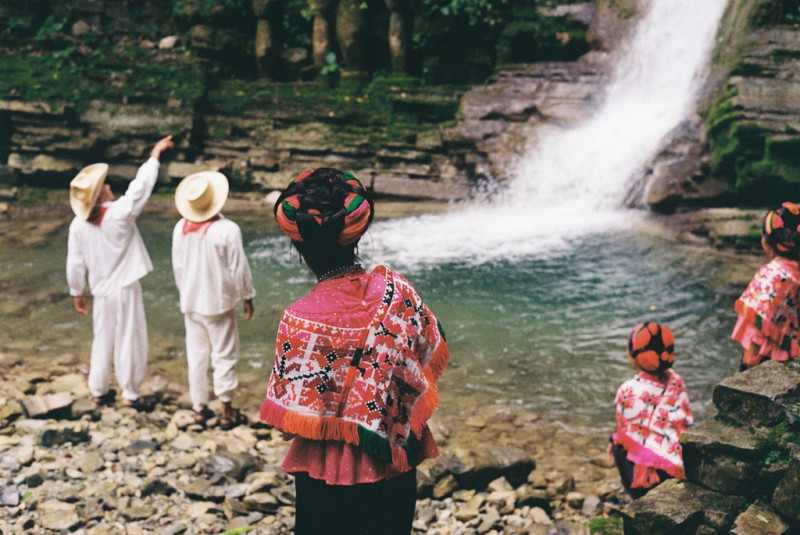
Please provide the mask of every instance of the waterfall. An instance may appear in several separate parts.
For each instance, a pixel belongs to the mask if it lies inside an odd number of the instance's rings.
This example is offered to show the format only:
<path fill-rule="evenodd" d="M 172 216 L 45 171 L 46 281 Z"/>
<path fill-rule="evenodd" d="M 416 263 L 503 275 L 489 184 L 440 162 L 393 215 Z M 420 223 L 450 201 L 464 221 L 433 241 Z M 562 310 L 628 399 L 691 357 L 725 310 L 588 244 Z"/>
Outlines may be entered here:
<path fill-rule="evenodd" d="M 696 88 L 702 83 L 719 21 L 727 0 L 651 0 L 644 4 L 647 10 L 629 40 L 618 52 L 610 81 L 596 113 L 582 124 L 571 128 L 548 126 L 538 132 L 536 142 L 520 162 L 510 187 L 501 198 L 487 205 L 470 204 L 457 207 L 447 213 L 400 219 L 376 224 L 371 232 L 372 240 L 363 244 L 376 260 L 411 269 L 417 265 L 453 261 L 478 264 L 497 259 L 514 259 L 543 254 L 568 245 L 570 237 L 632 224 L 641 213 L 624 209 L 621 205 L 632 178 L 653 156 L 664 137 L 692 112 Z"/>

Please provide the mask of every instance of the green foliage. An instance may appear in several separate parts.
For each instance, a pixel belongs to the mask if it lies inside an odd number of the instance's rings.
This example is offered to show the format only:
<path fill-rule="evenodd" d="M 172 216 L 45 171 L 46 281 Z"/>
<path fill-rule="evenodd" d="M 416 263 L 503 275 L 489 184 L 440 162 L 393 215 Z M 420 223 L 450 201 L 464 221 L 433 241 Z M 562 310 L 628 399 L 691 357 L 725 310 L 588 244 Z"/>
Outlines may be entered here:
<path fill-rule="evenodd" d="M 65 25 L 65 19 L 57 20 L 53 15 L 49 15 L 45 20 L 43 24 L 36 33 L 36 38 L 40 40 L 50 38 L 62 31 Z"/>
<path fill-rule="evenodd" d="M 341 68 L 337 61 L 336 54 L 333 52 L 328 52 L 325 57 L 326 64 L 320 69 L 320 74 L 327 77 L 333 77 L 338 78 L 341 74 Z"/>
<path fill-rule="evenodd" d="M 533 20 L 527 21 L 515 21 L 508 24 L 499 38 L 497 64 L 551 61 L 574 61 L 589 50 L 589 46 L 586 40 L 586 27 L 568 17 L 551 18 L 542 16 L 537 13 Z"/>
<path fill-rule="evenodd" d="M 608 518 L 596 517 L 588 520 L 587 526 L 591 534 L 604 535 L 622 535 L 623 531 L 622 520 L 621 518 Z"/>
<path fill-rule="evenodd" d="M 245 526 L 243 527 L 229 529 L 224 532 L 223 531 L 223 535 L 240 535 L 251 532 L 253 527 L 249 526 Z"/>
<path fill-rule="evenodd" d="M 282 40 L 284 48 L 295 47 L 309 47 L 311 44 L 311 31 L 312 33 L 311 21 L 317 12 L 316 6 L 309 6 L 308 0 L 284 0 L 282 3 L 283 8 L 281 16 L 281 23 L 283 39 Z"/>
<path fill-rule="evenodd" d="M 27 186 L 23 186 L 20 191 L 20 195 L 18 201 L 18 206 L 35 206 L 45 204 L 48 197 L 48 190 L 44 188 L 40 188 Z"/>
<path fill-rule="evenodd" d="M 175 62 L 160 61 L 155 52 L 135 46 L 115 45 L 105 45 L 85 55 L 72 46 L 53 52 L 16 53 L 0 55 L 0 72 L 4 73 L 0 80 L 0 99 L 13 99 L 25 101 L 42 101 L 52 103 L 74 102 L 81 106 L 93 99 L 100 99 L 117 102 L 132 98 L 144 102 L 165 103 L 169 98 L 192 103 L 203 95 L 203 74 L 199 64 L 190 56 Z"/>
<path fill-rule="evenodd" d="M 783 17 L 785 21 L 796 24 L 800 22 L 800 3 L 796 0 L 783 0 Z"/>
<path fill-rule="evenodd" d="M 173 5 L 173 15 L 180 19 L 195 20 L 212 20 L 218 22 L 229 23 L 238 18 L 252 18 L 252 0 L 174 0 Z"/>
<path fill-rule="evenodd" d="M 445 17 L 464 20 L 471 26 L 487 25 L 492 26 L 499 23 L 503 20 L 502 8 L 508 4 L 508 0 L 421 0 L 422 11 L 425 15 L 429 16 L 437 13 Z"/>
<path fill-rule="evenodd" d="M 800 444 L 800 436 L 796 432 L 792 431 L 788 423 L 784 421 L 773 427 L 764 435 L 757 438 L 755 444 L 756 449 L 762 466 L 769 466 L 775 463 L 787 463 L 791 457 L 791 453 L 788 447 L 789 444 Z"/>
<path fill-rule="evenodd" d="M 473 83 L 482 81 L 494 72 L 497 64 L 569 59 L 574 59 L 589 49 L 585 40 L 586 27 L 567 17 L 546 17 L 539 8 L 567 2 L 560 0 L 415 0 L 417 19 L 413 39 L 420 58 L 419 73 L 427 83 Z"/>

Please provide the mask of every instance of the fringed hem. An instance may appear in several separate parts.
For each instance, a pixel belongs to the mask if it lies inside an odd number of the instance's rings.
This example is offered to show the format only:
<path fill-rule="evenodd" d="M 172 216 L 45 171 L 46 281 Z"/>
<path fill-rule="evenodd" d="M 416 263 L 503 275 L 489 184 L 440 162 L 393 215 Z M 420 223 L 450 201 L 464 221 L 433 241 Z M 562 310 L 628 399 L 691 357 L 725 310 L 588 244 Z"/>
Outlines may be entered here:
<path fill-rule="evenodd" d="M 417 437 L 421 436 L 424 427 L 438 405 L 439 401 L 437 382 L 447 365 L 449 357 L 449 351 L 446 345 L 441 339 L 435 351 L 424 370 L 426 381 L 428 385 L 428 389 L 415 406 L 410 419 L 410 424 L 411 430 Z"/>
<path fill-rule="evenodd" d="M 353 422 L 344 421 L 335 417 L 328 417 L 302 414 L 280 405 L 267 398 L 262 404 L 260 410 L 260 417 L 262 421 L 282 431 L 299 435 L 309 439 L 320 440 L 327 439 L 340 441 L 359 446 L 359 426 Z"/>
<path fill-rule="evenodd" d="M 357 447 L 363 451 L 385 462 L 389 462 L 400 471 L 410 470 L 410 466 L 405 450 L 401 447 L 393 447 L 387 438 L 371 430 L 364 428 L 353 422 L 343 421 L 334 417 L 323 417 L 301 414 L 278 404 L 267 398 L 262 404 L 260 410 L 260 417 L 262 421 L 282 431 L 295 434 L 311 440 L 332 440 L 347 443 Z"/>
<path fill-rule="evenodd" d="M 800 352 L 800 345 L 778 326 L 768 319 L 760 315 L 756 310 L 748 306 L 740 297 L 735 303 L 734 309 L 743 318 L 745 322 L 752 325 L 762 333 L 767 338 L 775 343 L 778 348 L 787 352 L 793 357 L 797 357 Z"/>
<path fill-rule="evenodd" d="M 628 452 L 627 458 L 636 465 L 644 466 L 662 470 L 677 479 L 685 479 L 685 472 L 682 463 L 682 459 L 680 459 L 680 466 L 650 450 L 638 442 L 623 433 L 615 432 L 612 436 L 614 443 L 622 445 Z"/>

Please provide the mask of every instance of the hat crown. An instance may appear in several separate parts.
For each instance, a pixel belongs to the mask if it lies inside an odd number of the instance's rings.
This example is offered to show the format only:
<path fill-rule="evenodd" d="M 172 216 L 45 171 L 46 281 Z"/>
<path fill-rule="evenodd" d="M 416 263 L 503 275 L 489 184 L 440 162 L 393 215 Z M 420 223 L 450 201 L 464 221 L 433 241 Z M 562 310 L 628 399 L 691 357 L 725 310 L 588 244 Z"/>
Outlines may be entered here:
<path fill-rule="evenodd" d="M 207 208 L 213 200 L 213 192 L 206 176 L 199 175 L 191 178 L 186 185 L 186 201 L 196 210 L 202 210 Z"/>
<path fill-rule="evenodd" d="M 186 177 L 177 186 L 175 194 L 175 202 L 179 213 L 189 221 L 198 222 L 205 221 L 219 213 L 226 201 L 229 189 L 227 178 L 223 174 L 216 171 L 201 171 Z"/>
<path fill-rule="evenodd" d="M 96 163 L 83 168 L 70 182 L 70 203 L 76 215 L 86 219 L 89 215 L 93 206 L 98 198 L 109 167 L 107 163 Z"/>

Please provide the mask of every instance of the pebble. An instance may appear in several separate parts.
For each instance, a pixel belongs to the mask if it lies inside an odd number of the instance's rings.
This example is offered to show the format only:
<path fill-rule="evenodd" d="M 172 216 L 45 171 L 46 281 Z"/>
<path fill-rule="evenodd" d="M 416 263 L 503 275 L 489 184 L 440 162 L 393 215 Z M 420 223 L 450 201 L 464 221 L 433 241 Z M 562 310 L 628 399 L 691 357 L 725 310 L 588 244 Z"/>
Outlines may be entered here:
<path fill-rule="evenodd" d="M 86 406 L 69 420 L 26 419 L 19 408 L 16 416 L 0 434 L 0 480 L 9 483 L 0 487 L 0 533 L 25 533 L 45 535 L 55 532 L 83 535 L 140 534 L 193 535 L 242 531 L 281 535 L 293 532 L 295 492 L 293 478 L 278 469 L 289 445 L 278 432 L 259 423 L 256 414 L 250 415 L 250 424 L 224 433 L 212 418 L 206 430 L 194 424 L 192 410 L 163 401 L 153 413 L 143 414 L 116 405 L 101 408 Z M 420 467 L 418 480 L 422 483 L 413 526 L 413 534 L 457 535 L 536 533 L 535 526 L 558 529 L 558 533 L 580 533 L 569 526 L 584 524 L 589 517 L 619 510 L 616 470 L 586 463 L 581 469 L 593 477 L 579 479 L 567 470 L 574 461 L 565 457 L 556 469 L 546 460 L 537 459 L 540 468 L 514 475 L 498 466 L 494 477 L 470 477 L 469 468 L 460 465 L 450 474 L 445 463 L 432 468 L 429 460 Z M 450 446 L 467 453 L 457 459 L 469 459 L 470 443 L 486 447 L 485 435 L 500 436 L 494 425 L 509 429 L 497 444 L 506 447 L 519 432 L 519 426 L 544 426 L 542 419 L 527 414 L 515 420 L 513 411 L 504 408 L 501 417 L 477 413 L 464 430 L 475 435 L 470 442 L 440 422 L 431 423 L 441 436 L 442 460 Z M 82 392 L 84 375 L 69 372 L 53 375 L 20 372 L 22 377 L 7 376 L 0 386 L 0 398 L 19 402 L 27 380 L 33 380 L 40 391 Z M 482 486 L 464 486 L 463 481 L 483 481 Z M 65 361 L 64 370 L 74 370 L 76 364 Z"/>

